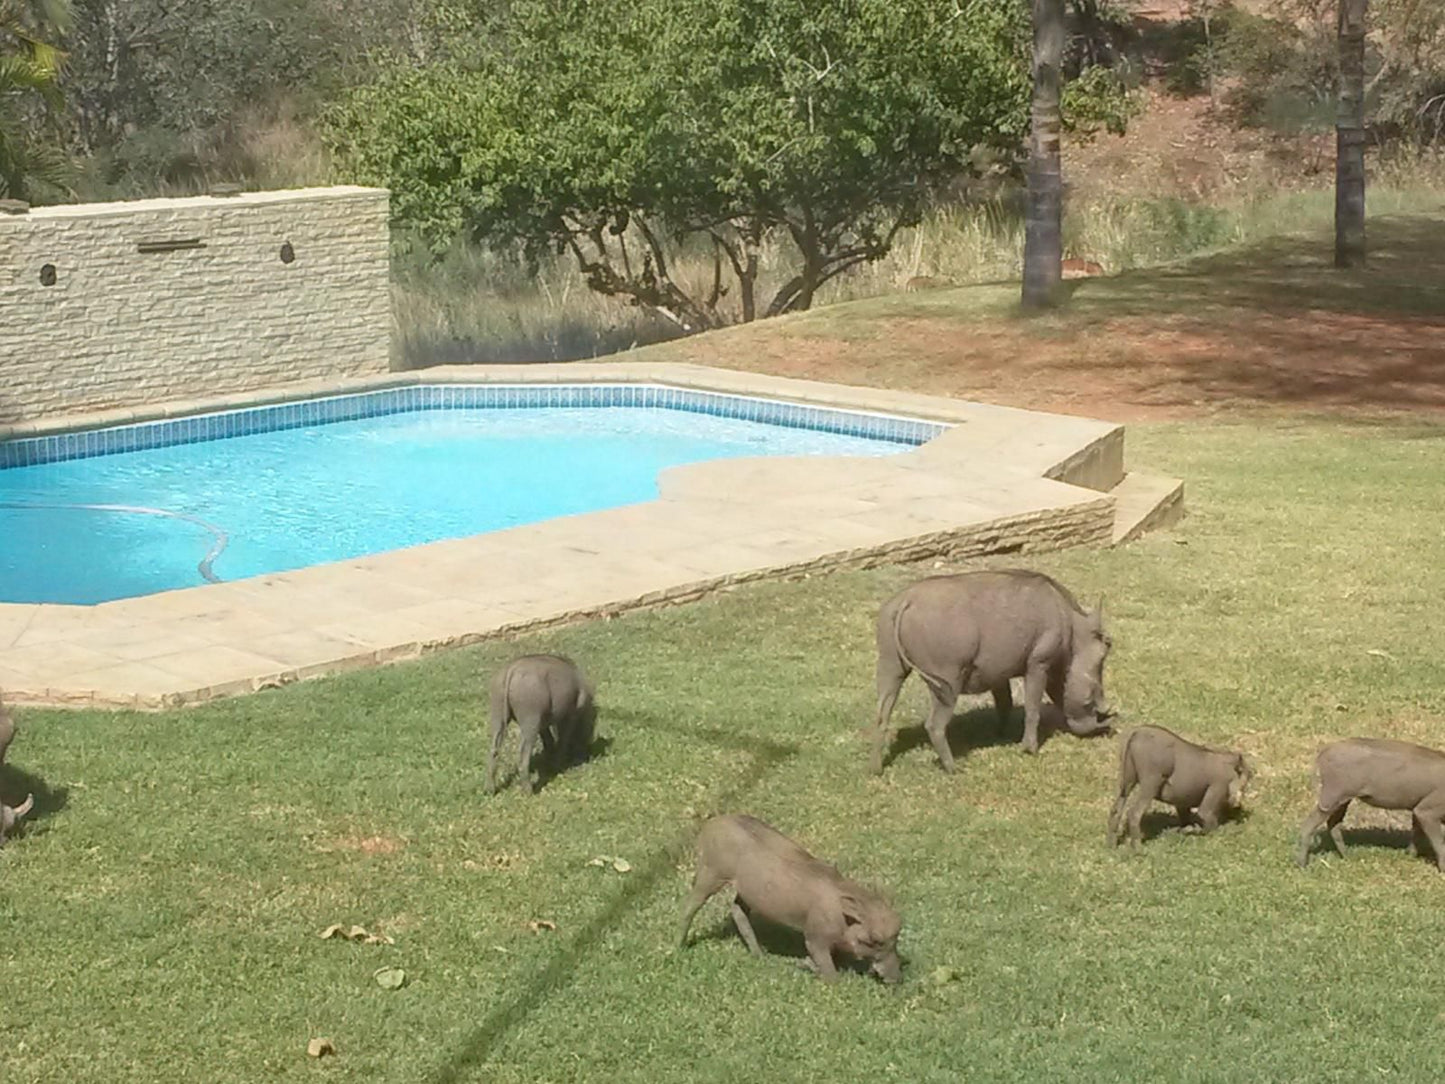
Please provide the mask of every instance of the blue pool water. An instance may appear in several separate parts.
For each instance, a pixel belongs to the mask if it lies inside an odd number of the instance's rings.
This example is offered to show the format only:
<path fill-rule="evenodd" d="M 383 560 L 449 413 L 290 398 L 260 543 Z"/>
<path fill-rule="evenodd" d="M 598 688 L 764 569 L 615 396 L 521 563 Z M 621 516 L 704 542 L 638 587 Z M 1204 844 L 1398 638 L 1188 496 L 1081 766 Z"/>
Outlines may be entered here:
<path fill-rule="evenodd" d="M 88 604 L 206 583 L 199 565 L 219 549 L 208 570 L 218 580 L 233 580 L 656 498 L 658 472 L 671 465 L 730 457 L 785 454 L 880 455 L 904 451 L 908 444 L 671 409 L 585 408 L 457 409 L 402 413 L 0 469 L 0 601 Z"/>

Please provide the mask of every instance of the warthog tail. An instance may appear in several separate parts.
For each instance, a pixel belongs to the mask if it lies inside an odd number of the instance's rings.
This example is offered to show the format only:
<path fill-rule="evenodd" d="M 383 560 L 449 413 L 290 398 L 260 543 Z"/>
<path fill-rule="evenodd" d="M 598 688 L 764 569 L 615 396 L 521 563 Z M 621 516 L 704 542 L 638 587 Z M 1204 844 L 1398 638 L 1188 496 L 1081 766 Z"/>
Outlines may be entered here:
<path fill-rule="evenodd" d="M 1111 847 L 1117 844 L 1123 825 L 1127 796 L 1138 781 L 1137 773 L 1132 760 L 1130 747 L 1137 730 L 1131 730 L 1120 743 L 1119 779 L 1116 798 L 1108 816 L 1107 827 L 1108 842 Z"/>
<path fill-rule="evenodd" d="M 906 598 L 894 613 L 892 625 L 894 650 L 902 663 L 910 670 L 916 671 L 935 697 L 941 702 L 949 700 L 953 697 L 953 689 L 946 681 L 922 668 L 909 657 L 903 645 L 903 638 L 901 627 L 903 617 L 912 601 Z"/>
<path fill-rule="evenodd" d="M 1137 772 L 1132 761 L 1130 750 L 1131 744 L 1138 730 L 1131 730 L 1124 738 L 1120 745 L 1119 778 L 1117 796 L 1121 801 L 1138 782 Z"/>
<path fill-rule="evenodd" d="M 500 677 L 492 683 L 490 694 L 490 721 L 492 734 L 498 734 L 505 728 L 510 713 L 509 690 L 512 673 L 510 664 Z"/>

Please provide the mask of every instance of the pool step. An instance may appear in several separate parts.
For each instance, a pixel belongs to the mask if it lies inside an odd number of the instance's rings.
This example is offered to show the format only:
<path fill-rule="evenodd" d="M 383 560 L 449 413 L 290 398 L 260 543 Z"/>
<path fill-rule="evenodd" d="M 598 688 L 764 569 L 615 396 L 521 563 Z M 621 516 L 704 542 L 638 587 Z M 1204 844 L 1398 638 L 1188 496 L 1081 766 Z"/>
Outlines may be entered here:
<path fill-rule="evenodd" d="M 1172 526 L 1180 520 L 1184 513 L 1184 486 L 1182 480 L 1131 470 L 1110 492 L 1116 503 L 1112 545 L 1119 545 L 1133 540 L 1148 531 Z"/>

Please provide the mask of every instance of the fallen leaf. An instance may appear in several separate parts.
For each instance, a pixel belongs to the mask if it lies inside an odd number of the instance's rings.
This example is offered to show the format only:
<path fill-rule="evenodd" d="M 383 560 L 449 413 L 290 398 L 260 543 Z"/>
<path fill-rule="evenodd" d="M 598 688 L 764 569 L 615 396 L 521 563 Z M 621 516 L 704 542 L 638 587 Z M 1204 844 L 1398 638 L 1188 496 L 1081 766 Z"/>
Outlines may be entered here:
<path fill-rule="evenodd" d="M 335 1046 L 329 1038 L 314 1038 L 307 1044 L 307 1055 L 313 1059 L 336 1054 Z"/>
<path fill-rule="evenodd" d="M 592 858 L 587 864 L 590 866 L 601 867 L 607 864 L 609 859 L 603 856 L 602 856 Z"/>
<path fill-rule="evenodd" d="M 958 981 L 960 977 L 958 972 L 954 967 L 937 967 L 930 975 L 931 982 L 936 986 L 943 986 L 953 982 Z"/>
<path fill-rule="evenodd" d="M 473 870 L 483 870 L 506 871 L 518 867 L 522 861 L 521 855 L 508 852 L 503 852 L 487 856 L 480 861 L 468 859 L 463 862 L 464 869 Z"/>
<path fill-rule="evenodd" d="M 401 968 L 389 967 L 384 967 L 374 971 L 374 978 L 378 985 L 386 989 L 394 990 L 402 987 L 406 980 L 405 972 Z"/>
<path fill-rule="evenodd" d="M 533 920 L 529 921 L 528 926 L 534 933 L 545 931 L 556 931 L 557 926 L 554 921 L 542 919 L 544 920 Z"/>
<path fill-rule="evenodd" d="M 1392 660 L 1394 660 L 1394 656 L 1386 650 L 1380 649 L 1367 649 L 1366 654 L 1374 657 Z"/>
<path fill-rule="evenodd" d="M 632 869 L 631 864 L 624 859 L 620 858 L 615 858 L 612 864 L 615 871 L 621 873 L 629 873 Z"/>
<path fill-rule="evenodd" d="M 353 925 L 348 929 L 337 924 L 328 927 L 318 935 L 323 939 L 343 938 L 355 942 L 365 944 L 394 944 L 394 940 L 387 935 L 371 933 L 361 926 Z"/>

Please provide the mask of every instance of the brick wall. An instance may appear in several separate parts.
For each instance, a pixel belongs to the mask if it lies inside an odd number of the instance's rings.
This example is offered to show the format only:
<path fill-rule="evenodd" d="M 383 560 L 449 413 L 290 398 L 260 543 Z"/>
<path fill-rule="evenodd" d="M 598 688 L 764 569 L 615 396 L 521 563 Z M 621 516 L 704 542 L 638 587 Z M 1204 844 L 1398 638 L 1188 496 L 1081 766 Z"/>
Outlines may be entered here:
<path fill-rule="evenodd" d="M 24 215 L 0 215 L 0 423 L 246 390 L 302 380 L 383 371 L 389 366 L 391 319 L 388 255 L 388 193 L 378 188 L 327 188 L 37 208 Z M 195 239 L 204 246 L 140 251 Z"/>

